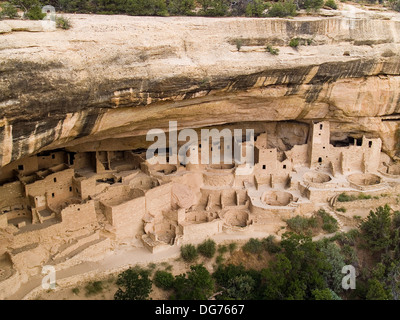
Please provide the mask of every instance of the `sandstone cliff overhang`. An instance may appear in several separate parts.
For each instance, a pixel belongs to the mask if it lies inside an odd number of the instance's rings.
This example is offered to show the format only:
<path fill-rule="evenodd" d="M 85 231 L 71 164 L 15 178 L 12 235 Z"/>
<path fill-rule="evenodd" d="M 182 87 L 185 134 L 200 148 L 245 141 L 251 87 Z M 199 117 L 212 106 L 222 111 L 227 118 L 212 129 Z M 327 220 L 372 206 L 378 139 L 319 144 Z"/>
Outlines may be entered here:
<path fill-rule="evenodd" d="M 399 59 L 400 15 L 396 13 L 374 13 L 360 12 L 350 17 L 344 9 L 339 15 L 330 17 L 301 17 L 293 19 L 261 18 L 145 17 L 70 15 L 73 28 L 67 31 L 43 32 L 11 32 L 0 35 L 0 166 L 42 150 L 61 148 L 87 150 L 91 149 L 104 150 L 111 149 L 115 142 L 125 143 L 125 150 L 145 147 L 145 134 L 150 128 L 168 129 L 168 121 L 177 120 L 179 129 L 262 121 L 308 121 L 326 119 L 332 122 L 332 136 L 347 133 L 379 137 L 383 140 L 383 150 L 392 156 L 396 154 L 400 95 L 399 84 L 400 64 Z M 287 44 L 294 37 L 308 39 L 310 44 L 294 49 Z M 281 49 L 279 55 L 271 55 L 264 49 L 267 44 Z M 235 44 L 236 39 L 241 39 L 242 45 L 239 52 Z"/>

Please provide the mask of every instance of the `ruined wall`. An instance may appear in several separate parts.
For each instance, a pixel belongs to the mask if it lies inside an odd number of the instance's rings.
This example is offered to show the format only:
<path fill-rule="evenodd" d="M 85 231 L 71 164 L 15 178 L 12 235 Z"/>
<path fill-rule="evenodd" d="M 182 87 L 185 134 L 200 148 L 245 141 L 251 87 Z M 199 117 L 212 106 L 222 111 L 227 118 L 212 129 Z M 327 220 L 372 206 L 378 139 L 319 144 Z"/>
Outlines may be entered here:
<path fill-rule="evenodd" d="M 97 226 L 97 221 L 94 203 L 94 201 L 92 200 L 82 204 L 73 204 L 67 207 L 61 211 L 61 219 L 63 226 L 66 230 L 75 230 L 83 228 L 90 228 L 90 226 Z"/>
<path fill-rule="evenodd" d="M 25 192 L 27 196 L 33 196 L 31 197 L 46 195 L 47 206 L 53 206 L 62 201 L 69 198 L 73 196 L 72 183 L 72 179 L 74 175 L 74 169 L 68 169 L 62 171 L 51 174 L 46 177 L 42 180 L 39 180 L 31 184 L 25 185 Z"/>
<path fill-rule="evenodd" d="M 9 183 L 2 186 L 0 186 L 0 209 L 11 206 L 16 205 L 18 205 L 26 203 L 23 192 L 23 187 L 21 183 L 22 182 L 17 181 L 15 182 Z"/>
<path fill-rule="evenodd" d="M 183 230 L 183 243 L 196 243 L 202 241 L 208 237 L 216 234 L 222 232 L 223 221 L 218 219 L 219 220 L 214 220 L 210 222 L 201 223 L 195 224 L 186 224 L 182 226 Z"/>
<path fill-rule="evenodd" d="M 172 195 L 171 193 L 172 183 L 168 183 L 168 184 L 156 187 L 150 190 L 145 193 L 146 205 L 146 213 L 149 213 L 154 216 L 158 216 L 162 214 L 163 211 L 167 211 L 171 209 L 171 199 Z"/>

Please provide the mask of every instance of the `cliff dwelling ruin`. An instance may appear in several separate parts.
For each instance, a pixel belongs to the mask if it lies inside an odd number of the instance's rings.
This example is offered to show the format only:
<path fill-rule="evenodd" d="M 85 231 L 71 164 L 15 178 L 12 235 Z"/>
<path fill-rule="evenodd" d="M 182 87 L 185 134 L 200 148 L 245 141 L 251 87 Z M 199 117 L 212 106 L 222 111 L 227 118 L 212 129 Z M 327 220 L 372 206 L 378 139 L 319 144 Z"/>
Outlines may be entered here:
<path fill-rule="evenodd" d="M 0 249 L 0 291 L 6 292 L 14 280 L 13 274 L 35 275 L 43 264 L 60 266 L 73 264 L 76 257 L 107 251 L 118 244 L 127 243 L 135 245 L 139 243 L 152 252 L 158 252 L 170 247 L 205 239 L 210 236 L 225 232 L 232 233 L 261 230 L 277 234 L 287 219 L 296 215 L 307 215 L 334 200 L 342 192 L 389 192 L 400 187 L 399 169 L 393 165 L 381 151 L 381 138 L 368 138 L 354 139 L 347 145 L 334 146 L 331 142 L 329 121 L 311 122 L 305 142 L 282 151 L 277 147 L 269 147 L 276 138 L 264 132 L 258 133 L 254 142 L 244 140 L 243 147 L 253 142 L 255 162 L 250 171 L 242 171 L 246 164 L 198 164 L 150 164 L 143 150 L 76 152 L 65 150 L 46 151 L 17 161 L 1 168 L 0 181 L 0 228 L 8 231 L 8 239 Z M 196 149 L 201 157 L 201 144 L 190 149 Z"/>

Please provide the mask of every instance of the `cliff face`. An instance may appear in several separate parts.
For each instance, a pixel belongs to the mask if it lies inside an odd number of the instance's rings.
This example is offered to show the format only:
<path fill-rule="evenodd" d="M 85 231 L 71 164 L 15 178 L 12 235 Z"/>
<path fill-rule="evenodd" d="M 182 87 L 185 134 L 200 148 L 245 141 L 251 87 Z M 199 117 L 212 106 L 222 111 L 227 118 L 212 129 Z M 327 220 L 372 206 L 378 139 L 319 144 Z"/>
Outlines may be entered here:
<path fill-rule="evenodd" d="M 45 149 L 66 148 L 70 150 L 118 150 L 146 147 L 145 134 L 152 128 L 168 129 L 168 121 L 177 120 L 179 129 L 227 125 L 243 127 L 256 127 L 261 122 L 291 121 L 280 134 L 295 135 L 294 130 L 301 127 L 301 122 L 325 119 L 330 120 L 333 139 L 341 140 L 348 136 L 380 137 L 383 141 L 383 150 L 391 156 L 396 154 L 398 121 L 400 117 L 400 14 L 353 12 L 344 10 L 334 17 L 302 17 L 294 19 L 203 18 L 173 18 L 71 15 L 73 29 L 66 31 L 44 32 L 11 32 L 0 35 L 0 166 Z M 304 44 L 295 49 L 288 46 L 289 40 L 296 37 L 301 38 Z M 266 44 L 280 49 L 279 55 L 273 55 L 265 51 Z M 242 44 L 239 52 L 236 43 Z"/>

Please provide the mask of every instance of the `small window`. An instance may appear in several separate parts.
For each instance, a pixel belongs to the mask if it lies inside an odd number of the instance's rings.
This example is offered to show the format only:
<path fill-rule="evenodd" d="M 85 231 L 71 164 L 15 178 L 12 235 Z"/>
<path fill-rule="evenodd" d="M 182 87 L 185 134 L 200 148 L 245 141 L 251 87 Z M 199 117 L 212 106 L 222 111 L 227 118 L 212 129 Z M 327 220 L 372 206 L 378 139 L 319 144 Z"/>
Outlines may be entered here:
<path fill-rule="evenodd" d="M 325 149 L 325 146 L 322 148 Z"/>
<path fill-rule="evenodd" d="M 56 182 L 57 182 L 57 178 L 54 178 L 53 181 Z"/>
<path fill-rule="evenodd" d="M 203 145 L 199 144 L 199 148 L 201 148 L 201 146 Z"/>
<path fill-rule="evenodd" d="M 55 196 L 54 192 L 53 194 L 52 192 L 52 198 L 56 197 Z"/>
<path fill-rule="evenodd" d="M 322 163 L 322 158 L 320 156 L 318 159 L 318 163 Z"/>
<path fill-rule="evenodd" d="M 18 165 L 18 170 L 20 171 L 24 170 L 24 166 L 22 165 Z"/>
<path fill-rule="evenodd" d="M 52 159 L 55 159 L 55 154 L 52 154 Z"/>
<path fill-rule="evenodd" d="M 265 170 L 266 169 L 266 165 L 263 165 L 262 168 L 263 169 Z"/>
<path fill-rule="evenodd" d="M 211 147 L 211 151 L 213 151 L 213 147 Z"/>
<path fill-rule="evenodd" d="M 320 124 L 320 130 L 324 129 L 323 128 L 323 124 Z"/>
<path fill-rule="evenodd" d="M 69 191 L 72 192 L 72 187 L 69 187 Z"/>
<path fill-rule="evenodd" d="M 283 165 L 283 169 L 286 169 L 286 165 Z"/>
<path fill-rule="evenodd" d="M 370 149 L 372 146 L 372 141 L 371 142 L 370 140 L 368 144 Z"/>

